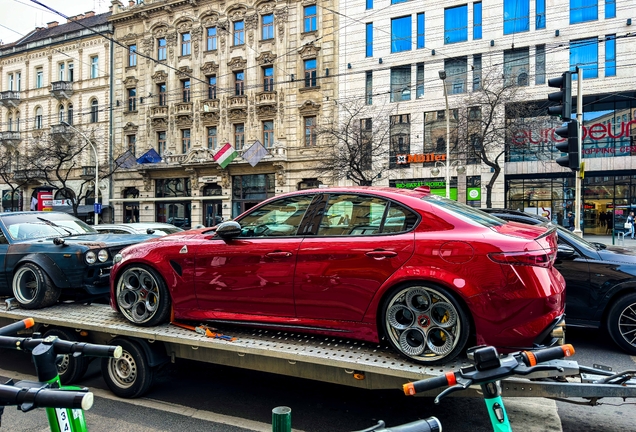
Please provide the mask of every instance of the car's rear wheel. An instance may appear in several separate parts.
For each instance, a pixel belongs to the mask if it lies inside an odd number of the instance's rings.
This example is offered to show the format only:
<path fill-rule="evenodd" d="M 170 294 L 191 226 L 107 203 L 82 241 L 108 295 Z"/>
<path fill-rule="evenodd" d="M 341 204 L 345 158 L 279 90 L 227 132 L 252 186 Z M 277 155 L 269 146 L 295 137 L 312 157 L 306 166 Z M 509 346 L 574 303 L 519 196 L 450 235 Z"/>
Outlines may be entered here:
<path fill-rule="evenodd" d="M 118 308 L 126 318 L 135 324 L 143 326 L 153 326 L 168 321 L 171 301 L 167 287 L 162 277 L 153 269 L 144 265 L 134 265 L 125 269 L 117 279 L 115 292 Z"/>
<path fill-rule="evenodd" d="M 608 314 L 607 325 L 608 332 L 616 344 L 629 354 L 636 355 L 636 293 L 632 293 L 620 298 L 617 302 L 613 304 Z"/>
<path fill-rule="evenodd" d="M 110 341 L 108 345 L 118 345 L 122 347 L 122 355 L 118 358 L 102 358 L 101 365 L 102 374 L 106 383 L 113 393 L 120 397 L 127 398 L 136 398 L 145 394 L 152 384 L 154 378 L 155 370 L 149 364 L 147 357 L 142 348 L 135 343 L 125 338 L 115 338 Z"/>
<path fill-rule="evenodd" d="M 16 299 L 24 309 L 37 309 L 46 307 L 55 304 L 60 297 L 61 291 L 51 280 L 49 276 L 38 266 L 32 263 L 26 263 L 19 267 L 14 274 L 12 285 L 13 293 Z"/>
<path fill-rule="evenodd" d="M 392 346 L 403 355 L 420 363 L 433 364 L 447 361 L 453 359 L 465 349 L 470 331 L 470 322 L 468 316 L 461 305 L 449 291 L 437 286 L 426 284 L 412 284 L 396 288 L 383 301 L 380 312 L 382 329 Z"/>

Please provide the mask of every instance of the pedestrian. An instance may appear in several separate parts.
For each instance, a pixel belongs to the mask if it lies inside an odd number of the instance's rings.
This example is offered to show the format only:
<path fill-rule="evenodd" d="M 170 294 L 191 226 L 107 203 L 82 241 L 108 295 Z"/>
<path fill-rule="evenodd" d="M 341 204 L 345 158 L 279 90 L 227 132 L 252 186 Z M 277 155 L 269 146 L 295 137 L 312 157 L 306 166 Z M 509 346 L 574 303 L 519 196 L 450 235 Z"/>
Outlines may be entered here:
<path fill-rule="evenodd" d="M 575 227 L 575 221 L 573 213 L 571 211 L 567 213 L 568 228 L 570 231 L 574 231 Z"/>
<path fill-rule="evenodd" d="M 629 216 L 627 218 L 626 227 L 627 229 L 627 224 L 629 224 L 629 230 L 630 231 L 626 232 L 626 235 L 630 236 L 633 241 L 635 234 L 635 229 L 634 225 L 635 221 L 634 212 L 630 212 Z"/>

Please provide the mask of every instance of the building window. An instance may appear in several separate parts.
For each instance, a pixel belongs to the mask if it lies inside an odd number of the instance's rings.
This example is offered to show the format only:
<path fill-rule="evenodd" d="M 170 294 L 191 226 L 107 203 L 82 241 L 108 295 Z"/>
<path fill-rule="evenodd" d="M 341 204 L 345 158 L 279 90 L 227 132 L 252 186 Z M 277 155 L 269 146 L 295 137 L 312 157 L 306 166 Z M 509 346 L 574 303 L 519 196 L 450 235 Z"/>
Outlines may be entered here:
<path fill-rule="evenodd" d="M 410 100 L 411 72 L 411 64 L 392 68 L 391 69 L 390 75 L 391 89 L 390 102 L 397 102 L 405 100 Z"/>
<path fill-rule="evenodd" d="M 43 127 L 43 120 L 42 109 L 41 107 L 37 107 L 35 111 L 35 123 L 34 125 L 35 129 L 42 129 Z"/>
<path fill-rule="evenodd" d="M 537 45 L 535 52 L 535 85 L 542 85 L 546 83 L 545 70 L 545 45 Z"/>
<path fill-rule="evenodd" d="M 157 151 L 160 156 L 163 156 L 166 152 L 167 148 L 166 147 L 167 144 L 166 139 L 166 132 L 164 131 L 161 131 L 157 132 Z"/>
<path fill-rule="evenodd" d="M 417 49 L 425 48 L 425 13 L 417 13 L 417 30 L 416 45 Z"/>
<path fill-rule="evenodd" d="M 317 87 L 317 77 L 316 73 L 317 73 L 316 59 L 309 59 L 304 61 L 305 86 L 306 88 L 311 87 Z"/>
<path fill-rule="evenodd" d="M 21 72 L 18 72 L 14 75 L 16 75 L 16 85 L 15 90 L 17 91 L 21 91 Z"/>
<path fill-rule="evenodd" d="M 545 0 L 536 0 L 536 12 L 535 29 L 544 29 L 546 26 L 546 11 Z"/>
<path fill-rule="evenodd" d="M 264 91 L 274 91 L 274 77 L 273 79 L 274 70 L 273 66 L 268 66 L 263 68 L 263 78 L 264 88 L 263 86 Z"/>
<path fill-rule="evenodd" d="M 234 127 L 234 135 L 235 149 L 238 150 L 243 150 L 244 146 L 245 133 L 244 132 L 244 124 L 235 124 Z"/>
<path fill-rule="evenodd" d="M 372 57 L 373 55 L 373 23 L 366 23 L 366 57 Z"/>
<path fill-rule="evenodd" d="M 20 131 L 20 113 L 19 111 L 15 113 L 15 131 L 18 132 Z"/>
<path fill-rule="evenodd" d="M 93 79 L 98 77 L 99 72 L 98 67 L 99 69 L 99 58 L 98 56 L 94 56 L 89 59 L 91 59 L 90 72 L 90 78 Z"/>
<path fill-rule="evenodd" d="M 373 153 L 373 140 L 372 119 L 370 118 L 360 119 L 360 130 L 361 152 L 360 163 L 361 169 L 366 170 L 372 169 Z"/>
<path fill-rule="evenodd" d="M 373 0 L 366 0 L 366 9 L 368 10 L 373 9 Z"/>
<path fill-rule="evenodd" d="M 372 105 L 373 83 L 373 76 L 372 71 L 366 71 L 365 82 L 365 100 L 367 105 Z"/>
<path fill-rule="evenodd" d="M 74 113 L 73 104 L 71 104 L 69 103 L 67 111 L 67 123 L 71 125 L 73 125 L 73 121 Z"/>
<path fill-rule="evenodd" d="M 274 23 L 273 25 L 274 18 L 273 14 L 267 14 L 262 16 L 261 24 L 262 28 L 262 39 L 265 40 L 274 39 Z"/>
<path fill-rule="evenodd" d="M 8 90 L 11 91 L 15 90 L 14 89 L 14 76 L 11 72 L 11 74 L 8 74 L 8 80 L 9 86 Z"/>
<path fill-rule="evenodd" d="M 134 155 L 136 155 L 136 135 L 132 134 L 134 135 L 127 135 L 127 150 L 131 152 Z"/>
<path fill-rule="evenodd" d="M 158 97 L 158 105 L 161 106 L 166 106 L 167 104 L 167 100 L 166 85 L 165 83 L 161 83 L 157 85 Z"/>
<path fill-rule="evenodd" d="M 598 38 L 590 38 L 570 42 L 570 70 L 574 71 L 576 66 L 583 70 L 583 79 L 598 78 Z M 577 77 L 575 73 L 571 79 L 576 79 Z"/>
<path fill-rule="evenodd" d="M 274 143 L 274 124 L 272 120 L 268 120 L 263 122 L 263 146 L 266 148 L 272 148 Z"/>
<path fill-rule="evenodd" d="M 187 33 L 182 33 L 181 36 L 181 56 L 191 55 L 191 36 L 189 32 Z"/>
<path fill-rule="evenodd" d="M 530 0 L 504 0 L 504 34 L 511 34 L 520 32 L 529 31 L 529 12 L 530 6 L 529 4 Z"/>
<path fill-rule="evenodd" d="M 598 19 L 598 0 L 570 0 L 570 24 L 580 23 L 583 22 L 594 21 Z"/>
<path fill-rule="evenodd" d="M 190 149 L 191 140 L 190 129 L 182 129 L 181 132 L 182 150 L 182 154 L 186 154 Z"/>
<path fill-rule="evenodd" d="M 473 39 L 477 40 L 482 38 L 482 2 L 477 2 L 473 4 Z M 539 1 L 541 0 L 536 0 Z"/>
<path fill-rule="evenodd" d="M 215 26 L 207 28 L 207 51 L 217 50 L 217 27 Z"/>
<path fill-rule="evenodd" d="M 616 0 L 606 0 L 605 3 L 605 17 L 606 19 L 611 18 L 615 18 L 616 16 Z"/>
<path fill-rule="evenodd" d="M 473 81 L 472 90 L 477 91 L 481 90 L 482 72 L 482 58 L 481 54 L 475 54 L 473 57 Z"/>
<path fill-rule="evenodd" d="M 403 17 L 395 18 L 391 19 L 391 52 L 393 53 L 411 50 L 412 41 L 411 40 L 412 35 L 411 32 L 411 15 Z"/>
<path fill-rule="evenodd" d="M 235 96 L 242 96 L 244 95 L 244 91 L 245 75 L 243 71 L 238 71 L 234 73 L 235 83 Z"/>
<path fill-rule="evenodd" d="M 41 68 L 36 68 L 36 88 L 42 88 L 44 84 L 43 83 L 43 68 L 39 67 Z"/>
<path fill-rule="evenodd" d="M 607 35 L 605 42 L 605 76 L 608 77 L 612 76 L 616 76 L 616 35 Z"/>
<path fill-rule="evenodd" d="M 60 105 L 58 110 L 59 122 L 60 124 L 64 122 L 65 120 L 65 110 L 63 105 Z"/>
<path fill-rule="evenodd" d="M 235 46 L 244 44 L 244 21 L 237 21 L 235 22 L 234 23 L 234 41 L 233 45 Z"/>
<path fill-rule="evenodd" d="M 207 135 L 208 149 L 213 150 L 217 149 L 217 128 L 216 126 L 212 126 L 207 128 Z"/>
<path fill-rule="evenodd" d="M 69 63 L 68 66 L 68 77 L 67 77 L 69 82 L 73 82 L 74 80 L 74 65 L 73 63 Z"/>
<path fill-rule="evenodd" d="M 424 95 L 424 63 L 422 62 L 416 64 L 416 99 L 422 98 Z"/>
<path fill-rule="evenodd" d="M 157 41 L 157 58 L 159 61 L 166 60 L 167 51 L 166 46 L 167 46 L 166 39 L 164 38 L 158 38 Z"/>
<path fill-rule="evenodd" d="M 65 79 L 65 64 L 63 63 L 61 63 L 57 66 L 59 66 L 59 81 L 64 81 Z"/>
<path fill-rule="evenodd" d="M 304 32 L 316 31 L 317 27 L 316 17 L 316 5 L 304 6 L 304 24 L 303 26 Z"/>
<path fill-rule="evenodd" d="M 461 58 L 445 59 L 444 64 L 444 69 L 447 73 L 446 86 L 447 84 L 448 94 L 458 94 L 466 92 L 467 72 L 467 57 L 459 57 Z"/>
<path fill-rule="evenodd" d="M 216 99 L 217 97 L 217 86 L 216 88 L 217 82 L 217 77 L 213 75 L 214 76 L 209 76 L 207 77 L 208 87 L 208 99 Z"/>
<path fill-rule="evenodd" d="M 529 48 L 522 48 L 504 51 L 504 79 L 506 85 L 527 86 L 529 85 Z"/>
<path fill-rule="evenodd" d="M 448 44 L 467 41 L 467 5 L 457 6 L 458 7 L 446 8 L 444 11 L 444 43 Z"/>
<path fill-rule="evenodd" d="M 136 92 L 136 88 L 130 88 L 132 89 L 128 89 L 128 110 L 129 112 L 133 112 L 137 111 L 137 103 Z"/>
<path fill-rule="evenodd" d="M 91 110 L 90 119 L 91 123 L 95 123 L 99 121 L 98 115 L 99 111 L 98 103 L 97 99 L 93 99 L 91 103 Z"/>
<path fill-rule="evenodd" d="M 137 46 L 135 45 L 130 45 L 128 48 L 128 65 L 129 67 L 136 66 L 137 64 Z"/>
<path fill-rule="evenodd" d="M 410 114 L 402 114 L 400 115 L 394 115 L 390 116 L 390 142 L 389 165 L 392 169 L 397 167 L 397 155 L 402 154 L 410 154 Z M 401 167 L 408 167 L 408 164 L 400 164 Z"/>
<path fill-rule="evenodd" d="M 189 79 L 187 80 L 183 80 L 181 81 L 182 85 L 182 101 L 186 103 L 191 101 L 191 83 Z"/>
<path fill-rule="evenodd" d="M 316 146 L 316 116 L 311 116 L 309 117 L 304 117 L 305 139 L 305 146 L 309 147 L 310 146 Z"/>

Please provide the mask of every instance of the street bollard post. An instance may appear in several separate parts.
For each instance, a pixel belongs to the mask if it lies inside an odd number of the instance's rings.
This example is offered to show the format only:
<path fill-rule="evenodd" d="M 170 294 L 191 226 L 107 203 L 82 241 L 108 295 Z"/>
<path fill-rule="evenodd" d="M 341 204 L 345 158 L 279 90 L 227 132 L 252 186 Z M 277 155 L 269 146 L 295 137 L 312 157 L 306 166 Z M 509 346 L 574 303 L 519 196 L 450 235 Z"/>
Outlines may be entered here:
<path fill-rule="evenodd" d="M 277 407 L 272 410 L 272 432 L 291 432 L 291 408 L 283 406 Z"/>

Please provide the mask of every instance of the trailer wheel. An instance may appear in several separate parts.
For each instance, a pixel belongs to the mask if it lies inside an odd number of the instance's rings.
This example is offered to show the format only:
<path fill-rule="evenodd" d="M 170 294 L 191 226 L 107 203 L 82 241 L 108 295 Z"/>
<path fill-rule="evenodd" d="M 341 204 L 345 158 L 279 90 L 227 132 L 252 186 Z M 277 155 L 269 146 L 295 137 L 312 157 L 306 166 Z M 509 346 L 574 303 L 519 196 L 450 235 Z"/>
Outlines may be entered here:
<path fill-rule="evenodd" d="M 631 355 L 636 355 L 636 327 L 633 326 L 636 322 L 636 293 L 632 293 L 620 298 L 611 308 L 608 314 L 607 327 L 609 333 L 611 337 L 618 346 Z"/>
<path fill-rule="evenodd" d="M 117 359 L 113 358 L 103 358 L 101 364 L 102 375 L 111 391 L 117 396 L 125 398 L 136 398 L 142 396 L 151 386 L 154 376 L 154 369 L 150 367 L 146 354 L 136 343 L 124 338 L 115 338 L 109 342 L 109 345 L 120 345 L 123 350 L 121 357 Z"/>
<path fill-rule="evenodd" d="M 32 263 L 26 263 L 18 268 L 13 277 L 12 287 L 14 296 L 23 308 L 28 309 L 38 309 L 50 306 L 56 303 L 61 293 L 61 289 L 55 286 L 48 275 L 38 266 Z"/>
<path fill-rule="evenodd" d="M 63 384 L 71 384 L 76 382 L 83 377 L 91 360 L 83 356 L 61 355 L 61 362 L 57 364 L 58 373 Z M 44 333 L 44 337 L 52 336 L 56 336 L 61 339 L 73 342 L 77 341 L 78 339 L 74 332 L 67 329 L 57 328 L 53 328 Z"/>
<path fill-rule="evenodd" d="M 451 360 L 461 353 L 466 346 L 470 331 L 470 321 L 462 306 L 448 290 L 437 286 L 416 284 L 398 287 L 391 292 L 382 303 L 379 316 L 382 328 L 392 347 L 406 357 L 422 364 L 434 364 Z"/>
<path fill-rule="evenodd" d="M 170 315 L 171 299 L 166 285 L 162 277 L 153 269 L 144 265 L 134 265 L 125 269 L 117 279 L 115 293 L 118 308 L 127 319 L 133 323 L 142 326 L 154 326 L 167 321 Z"/>

